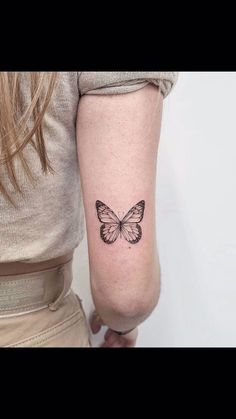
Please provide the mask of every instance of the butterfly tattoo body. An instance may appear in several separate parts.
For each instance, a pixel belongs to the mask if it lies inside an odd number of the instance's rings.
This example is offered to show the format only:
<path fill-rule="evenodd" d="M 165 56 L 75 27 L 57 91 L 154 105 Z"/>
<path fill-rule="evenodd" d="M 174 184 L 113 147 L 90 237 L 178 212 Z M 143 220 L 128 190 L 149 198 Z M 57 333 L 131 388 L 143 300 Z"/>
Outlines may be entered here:
<path fill-rule="evenodd" d="M 142 236 L 142 230 L 139 224 L 143 219 L 145 204 L 144 200 L 140 201 L 129 210 L 121 221 L 114 212 L 105 204 L 97 199 L 96 204 L 97 216 L 102 225 L 100 228 L 100 236 L 103 241 L 108 244 L 114 243 L 120 234 L 120 238 L 124 237 L 129 243 L 134 244 L 140 240 Z"/>

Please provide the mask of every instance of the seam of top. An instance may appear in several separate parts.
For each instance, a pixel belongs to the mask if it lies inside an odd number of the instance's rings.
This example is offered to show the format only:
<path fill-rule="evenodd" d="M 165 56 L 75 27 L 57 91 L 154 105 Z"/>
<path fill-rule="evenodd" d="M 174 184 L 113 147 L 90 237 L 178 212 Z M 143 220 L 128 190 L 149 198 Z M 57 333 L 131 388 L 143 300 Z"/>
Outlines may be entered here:
<path fill-rule="evenodd" d="M 81 96 L 80 85 L 80 77 L 82 73 L 83 72 L 79 72 L 75 73 L 77 74 L 77 85 L 79 96 L 79 100 L 80 98 L 82 95 Z"/>

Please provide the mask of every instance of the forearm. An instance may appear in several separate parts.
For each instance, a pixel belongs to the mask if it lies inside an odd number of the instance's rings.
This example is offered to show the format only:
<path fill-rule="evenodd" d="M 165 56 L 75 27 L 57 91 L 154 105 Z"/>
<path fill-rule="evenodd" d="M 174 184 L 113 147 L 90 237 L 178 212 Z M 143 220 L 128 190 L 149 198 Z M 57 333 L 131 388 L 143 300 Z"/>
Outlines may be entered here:
<path fill-rule="evenodd" d="M 155 196 L 156 162 L 160 130 L 162 99 L 160 92 L 152 86 L 148 86 L 143 89 L 131 94 L 112 97 L 102 96 L 98 98 L 88 97 L 83 97 L 79 108 L 77 126 L 77 134 L 78 154 L 81 176 L 87 228 L 90 272 L 91 288 L 95 306 L 103 321 L 111 328 L 122 331 L 134 327 L 145 319 L 152 311 L 158 300 L 160 285 L 160 272 L 158 254 L 156 244 L 155 217 Z M 102 236 L 101 228 L 104 224 L 99 220 L 95 205 L 97 200 L 101 201 L 111 208 L 121 221 L 129 209 L 140 201 L 145 201 L 145 207 L 142 219 L 136 223 L 137 242 L 132 243 L 130 236 L 121 227 L 118 235 L 113 235 L 110 243 Z"/>

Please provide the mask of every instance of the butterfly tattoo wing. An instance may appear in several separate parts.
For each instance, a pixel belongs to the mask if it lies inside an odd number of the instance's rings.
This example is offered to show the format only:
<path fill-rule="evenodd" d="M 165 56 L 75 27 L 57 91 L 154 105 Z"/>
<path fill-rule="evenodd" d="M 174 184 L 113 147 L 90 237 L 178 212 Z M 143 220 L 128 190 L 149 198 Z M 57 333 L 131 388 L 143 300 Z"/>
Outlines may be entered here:
<path fill-rule="evenodd" d="M 141 227 L 138 223 L 142 221 L 144 213 L 145 203 L 144 199 L 132 207 L 124 217 L 121 222 L 121 232 L 123 236 L 129 243 L 134 244 L 138 242 L 141 239 L 142 235 L 142 231 Z"/>
<path fill-rule="evenodd" d="M 129 243 L 134 244 L 140 240 L 142 236 L 142 230 L 138 223 L 140 223 L 143 217 L 144 213 L 145 201 L 143 200 L 139 202 L 131 208 L 121 221 L 119 219 L 113 211 L 106 205 L 102 202 L 97 200 L 96 202 L 96 206 L 98 218 L 101 223 L 103 223 L 100 229 L 100 235 L 103 241 L 108 244 L 114 243 L 117 238 L 119 234 L 125 238 Z"/>
<path fill-rule="evenodd" d="M 113 211 L 106 205 L 102 202 L 98 200 L 96 202 L 96 206 L 98 218 L 101 223 L 103 223 L 100 229 L 100 236 L 105 243 L 109 244 L 114 243 L 118 236 L 120 232 L 120 221 L 119 219 Z"/>

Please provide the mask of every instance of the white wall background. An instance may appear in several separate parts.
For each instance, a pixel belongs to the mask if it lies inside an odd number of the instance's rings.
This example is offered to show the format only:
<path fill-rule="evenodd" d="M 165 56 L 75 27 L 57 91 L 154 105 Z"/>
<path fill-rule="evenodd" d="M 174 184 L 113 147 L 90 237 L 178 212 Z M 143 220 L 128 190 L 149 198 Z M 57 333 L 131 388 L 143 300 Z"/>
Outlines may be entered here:
<path fill-rule="evenodd" d="M 158 158 L 157 187 L 157 236 L 162 276 L 162 291 L 158 306 L 153 313 L 139 328 L 138 347 L 225 346 L 236 346 L 236 108 L 235 104 L 236 82 L 236 73 L 213 72 L 179 73 L 179 79 L 171 94 L 164 101 L 162 129 Z M 92 302 L 89 289 L 89 276 L 86 239 L 75 251 L 73 268 L 74 272 L 74 288 L 81 296 L 87 315 L 92 311 Z M 102 333 L 92 341 L 97 346 L 102 338 Z"/>

